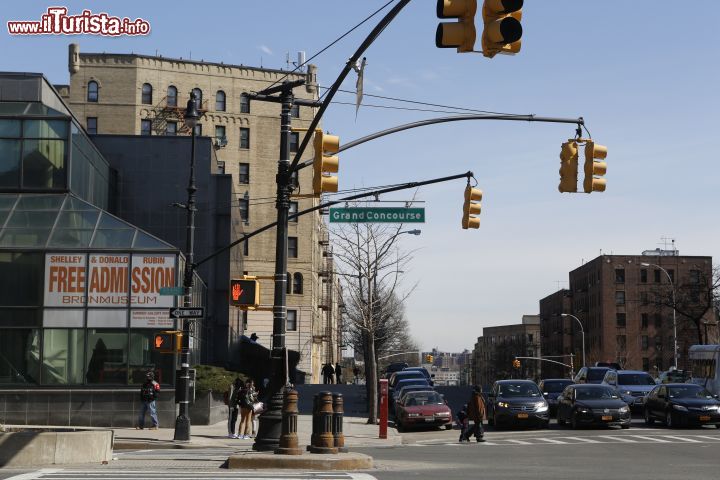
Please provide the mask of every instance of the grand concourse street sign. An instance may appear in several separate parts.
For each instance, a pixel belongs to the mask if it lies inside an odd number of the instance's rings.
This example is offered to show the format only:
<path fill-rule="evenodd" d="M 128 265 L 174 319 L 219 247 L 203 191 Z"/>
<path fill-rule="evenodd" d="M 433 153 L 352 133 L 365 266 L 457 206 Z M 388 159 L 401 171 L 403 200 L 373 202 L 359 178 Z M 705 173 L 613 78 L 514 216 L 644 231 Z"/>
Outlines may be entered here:
<path fill-rule="evenodd" d="M 425 208 L 385 208 L 381 207 L 367 208 L 353 207 L 355 208 L 330 208 L 330 223 L 425 223 Z"/>

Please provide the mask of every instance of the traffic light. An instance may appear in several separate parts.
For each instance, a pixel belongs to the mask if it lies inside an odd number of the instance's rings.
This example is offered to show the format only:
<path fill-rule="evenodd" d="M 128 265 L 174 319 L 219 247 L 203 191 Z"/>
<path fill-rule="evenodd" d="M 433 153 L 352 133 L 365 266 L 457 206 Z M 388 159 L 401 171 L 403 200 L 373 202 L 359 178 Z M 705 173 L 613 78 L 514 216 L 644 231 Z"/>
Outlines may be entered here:
<path fill-rule="evenodd" d="M 521 48 L 522 27 L 521 23 L 522 15 L 523 0 L 485 0 L 483 5 L 482 12 L 484 27 L 483 33 L 481 38 L 483 55 L 490 58 L 494 57 L 497 53 L 512 54 L 518 53 Z"/>
<path fill-rule="evenodd" d="M 260 294 L 259 281 L 253 277 L 243 276 L 243 278 L 237 279 L 231 279 L 230 284 L 230 306 L 239 307 L 247 309 L 255 309 L 259 304 Z"/>
<path fill-rule="evenodd" d="M 573 141 L 569 141 L 562 144 L 560 156 L 561 161 L 559 173 L 560 173 L 560 183 L 558 189 L 561 193 L 570 192 L 577 192 L 578 168 L 578 149 L 577 142 Z"/>
<path fill-rule="evenodd" d="M 166 331 L 164 332 L 156 333 L 153 337 L 153 350 L 158 353 L 173 353 L 181 350 L 182 344 L 182 332 Z"/>
<path fill-rule="evenodd" d="M 427 354 L 425 358 L 426 362 L 426 363 L 431 364 L 433 363 L 434 359 L 433 355 L 429 354 Z"/>
<path fill-rule="evenodd" d="M 462 228 L 465 229 L 471 228 L 478 229 L 480 225 L 480 219 L 472 215 L 479 215 L 481 212 L 481 206 L 479 202 L 482 198 L 482 191 L 479 189 L 473 188 L 467 185 L 465 190 L 462 223 Z"/>
<path fill-rule="evenodd" d="M 514 368 L 519 369 L 521 367 L 521 363 L 519 359 L 514 359 L 512 364 Z"/>
<path fill-rule="evenodd" d="M 314 169 L 313 184 L 313 190 L 315 195 L 319 195 L 324 192 L 338 192 L 338 177 L 329 175 L 331 173 L 337 173 L 339 168 L 339 158 L 335 155 L 330 155 L 338 152 L 339 148 L 339 136 L 325 134 L 319 130 L 315 132 L 314 143 L 314 160 L 313 165 Z"/>
<path fill-rule="evenodd" d="M 458 22 L 445 22 L 439 23 L 436 32 L 436 46 L 439 48 L 456 48 L 458 53 L 473 51 L 476 39 L 476 29 L 474 23 L 474 19 L 477 9 L 477 0 L 437 0 L 437 17 L 442 19 L 453 18 L 457 18 Z"/>
<path fill-rule="evenodd" d="M 585 146 L 585 162 L 584 166 L 585 176 L 583 185 L 585 193 L 590 193 L 594 191 L 603 192 L 606 188 L 606 179 L 602 178 L 596 178 L 606 174 L 607 168 L 607 163 L 603 161 L 596 161 L 605 159 L 607 155 L 607 147 L 595 143 L 591 140 L 587 140 Z"/>

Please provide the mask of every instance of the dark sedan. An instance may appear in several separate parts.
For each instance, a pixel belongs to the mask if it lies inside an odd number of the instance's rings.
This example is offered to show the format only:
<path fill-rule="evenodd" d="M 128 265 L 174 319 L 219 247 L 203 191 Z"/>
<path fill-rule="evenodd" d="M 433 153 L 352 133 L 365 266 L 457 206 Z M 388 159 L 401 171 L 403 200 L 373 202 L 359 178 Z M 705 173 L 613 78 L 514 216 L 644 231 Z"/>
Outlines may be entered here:
<path fill-rule="evenodd" d="M 533 381 L 525 380 L 503 380 L 495 382 L 489 397 L 487 412 L 488 424 L 498 426 L 511 426 L 515 425 L 522 426 L 535 425 L 547 428 L 549 424 L 549 416 L 548 405 L 538 387 Z"/>
<path fill-rule="evenodd" d="M 652 424 L 657 419 L 665 423 L 670 428 L 682 425 L 714 425 L 720 429 L 720 401 L 700 385 L 677 383 L 657 385 L 647 396 L 644 410 L 646 424 Z"/>
<path fill-rule="evenodd" d="M 545 398 L 548 403 L 551 416 L 556 414 L 557 408 L 557 398 L 567 386 L 572 385 L 574 382 L 570 379 L 542 379 L 538 385 Z"/>
<path fill-rule="evenodd" d="M 618 425 L 625 429 L 630 428 L 631 414 L 628 405 L 622 400 L 614 389 L 605 385 L 585 384 L 577 384 L 566 387 L 558 399 L 557 421 L 559 425 L 564 425 L 569 421 L 574 429 L 586 425 Z"/>

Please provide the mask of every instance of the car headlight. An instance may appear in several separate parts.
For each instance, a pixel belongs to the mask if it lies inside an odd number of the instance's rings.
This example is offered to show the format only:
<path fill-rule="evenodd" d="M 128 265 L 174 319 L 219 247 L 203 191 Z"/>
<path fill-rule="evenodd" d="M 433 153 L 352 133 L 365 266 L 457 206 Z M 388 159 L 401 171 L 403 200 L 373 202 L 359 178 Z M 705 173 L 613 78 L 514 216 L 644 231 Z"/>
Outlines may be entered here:
<path fill-rule="evenodd" d="M 538 412 L 543 412 L 548 410 L 548 404 L 544 402 L 539 402 L 535 404 L 536 410 Z"/>
<path fill-rule="evenodd" d="M 506 402 L 498 402 L 497 405 L 502 408 L 509 408 L 509 404 Z"/>
<path fill-rule="evenodd" d="M 580 408 L 579 407 L 578 412 L 581 413 L 585 414 L 590 412 L 590 410 L 586 408 Z"/>
<path fill-rule="evenodd" d="M 623 414 L 628 412 L 629 410 L 630 409 L 626 406 L 619 408 L 619 413 L 621 413 Z"/>
<path fill-rule="evenodd" d="M 628 390 L 624 390 L 620 392 L 622 393 L 621 394 L 625 395 L 632 396 L 632 392 Z"/>
<path fill-rule="evenodd" d="M 680 411 L 686 412 L 688 411 L 687 407 L 680 405 L 673 405 L 673 409 Z"/>
<path fill-rule="evenodd" d="M 710 411 L 713 410 L 720 410 L 720 407 L 718 406 L 709 406 L 705 407 L 705 409 Z"/>

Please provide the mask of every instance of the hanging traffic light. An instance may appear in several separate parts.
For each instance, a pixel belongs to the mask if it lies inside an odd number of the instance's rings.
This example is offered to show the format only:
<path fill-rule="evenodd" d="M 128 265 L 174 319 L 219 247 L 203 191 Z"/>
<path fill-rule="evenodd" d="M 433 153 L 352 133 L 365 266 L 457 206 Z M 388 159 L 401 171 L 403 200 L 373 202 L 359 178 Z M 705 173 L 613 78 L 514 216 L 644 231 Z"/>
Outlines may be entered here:
<path fill-rule="evenodd" d="M 247 309 L 254 309 L 259 305 L 260 293 L 259 281 L 253 277 L 244 276 L 239 279 L 231 279 L 230 284 L 230 305 L 236 307 Z"/>
<path fill-rule="evenodd" d="M 338 192 L 338 177 L 329 175 L 331 173 L 337 173 L 339 168 L 339 158 L 335 155 L 330 155 L 338 152 L 339 148 L 339 136 L 325 134 L 319 130 L 315 132 L 314 143 L 314 163 L 313 190 L 315 195 L 319 195 L 324 192 Z"/>
<path fill-rule="evenodd" d="M 427 354 L 425 360 L 426 358 L 426 363 L 431 364 L 433 363 L 434 359 L 433 355 L 429 354 Z"/>
<path fill-rule="evenodd" d="M 523 0 L 485 0 L 483 5 L 482 12 L 484 27 L 483 33 L 481 38 L 483 55 L 490 58 L 494 57 L 497 53 L 512 54 L 518 53 L 521 48 L 522 27 L 521 23 L 522 15 Z"/>
<path fill-rule="evenodd" d="M 458 22 L 445 22 L 439 23 L 436 32 L 436 46 L 439 48 L 456 48 L 458 53 L 469 52 L 473 52 L 476 38 L 476 29 L 474 23 L 474 19 L 477 9 L 477 0 L 437 0 L 437 17 L 443 19 L 452 18 L 456 18 Z"/>
<path fill-rule="evenodd" d="M 521 367 L 521 363 L 519 359 L 514 359 L 512 363 L 514 368 L 519 369 Z"/>
<path fill-rule="evenodd" d="M 472 215 L 479 215 L 481 212 L 481 204 L 479 203 L 482 199 L 482 191 L 479 189 L 473 188 L 467 185 L 465 190 L 462 223 L 462 228 L 465 229 L 471 228 L 478 229 L 480 225 L 480 219 Z"/>
<path fill-rule="evenodd" d="M 602 178 L 597 178 L 605 175 L 607 170 L 607 163 L 599 160 L 604 160 L 607 155 L 607 147 L 595 143 L 591 140 L 587 140 L 585 146 L 585 161 L 584 168 L 585 176 L 583 186 L 585 193 L 590 193 L 595 191 L 602 192 L 606 190 L 606 179 Z"/>
<path fill-rule="evenodd" d="M 568 141 L 562 144 L 560 156 L 561 161 L 559 173 L 560 173 L 560 183 L 557 189 L 561 192 L 577 192 L 578 168 L 578 149 L 577 142 L 573 141 Z"/>

